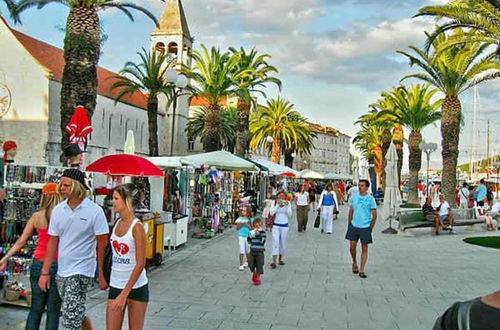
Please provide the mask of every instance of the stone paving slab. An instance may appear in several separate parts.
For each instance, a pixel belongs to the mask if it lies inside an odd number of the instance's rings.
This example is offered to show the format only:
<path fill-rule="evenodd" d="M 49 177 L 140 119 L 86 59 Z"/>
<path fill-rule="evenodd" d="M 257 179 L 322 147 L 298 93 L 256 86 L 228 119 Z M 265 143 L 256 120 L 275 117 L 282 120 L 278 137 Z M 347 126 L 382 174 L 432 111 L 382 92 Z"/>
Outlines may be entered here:
<path fill-rule="evenodd" d="M 145 329 L 288 329 L 407 330 L 430 329 L 436 317 L 455 301 L 472 298 L 499 288 L 498 251 L 462 243 L 463 237 L 492 234 L 484 232 L 475 232 L 459 227 L 456 235 L 431 236 L 428 229 L 415 230 L 409 235 L 384 235 L 379 232 L 388 225 L 380 221 L 374 232 L 374 245 L 371 246 L 367 270 L 368 279 L 363 280 L 351 273 L 348 245 L 345 238 L 347 208 L 343 208 L 339 220 L 334 222 L 334 235 L 322 234 L 312 227 L 314 216 L 311 212 L 308 232 L 297 233 L 294 221 L 290 227 L 289 252 L 285 265 L 272 270 L 268 267 L 270 253 L 266 252 L 266 266 L 262 286 L 256 287 L 250 284 L 250 271 L 238 271 L 238 249 L 236 232 L 230 231 L 216 238 L 176 252 L 167 260 L 166 264 L 149 273 L 151 302 L 148 307 Z M 0 329 L 22 329 L 27 313 L 25 309 L 0 306 Z M 89 313 L 97 329 L 105 329 L 106 293 L 93 292 L 89 301 Z M 265 246 L 270 249 L 271 237 Z"/>

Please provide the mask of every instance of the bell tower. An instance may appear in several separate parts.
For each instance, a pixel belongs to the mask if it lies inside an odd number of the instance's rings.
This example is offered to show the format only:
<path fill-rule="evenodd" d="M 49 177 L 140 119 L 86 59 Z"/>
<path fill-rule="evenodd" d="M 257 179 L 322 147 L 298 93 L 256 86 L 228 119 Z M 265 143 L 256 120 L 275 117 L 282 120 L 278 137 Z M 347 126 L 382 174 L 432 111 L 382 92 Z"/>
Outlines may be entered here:
<path fill-rule="evenodd" d="M 159 25 L 151 34 L 151 48 L 156 51 L 166 53 L 169 59 L 175 60 L 177 64 L 183 64 L 187 66 L 191 66 L 191 61 L 190 52 L 192 48 L 193 39 L 192 39 L 187 22 L 181 0 L 169 0 L 165 8 L 159 21 Z"/>
<path fill-rule="evenodd" d="M 168 0 L 160 19 L 158 25 L 151 34 L 151 51 L 160 52 L 166 54 L 173 68 L 180 70 L 181 66 L 191 67 L 191 54 L 193 39 L 190 33 L 183 6 L 181 0 Z M 188 143 L 185 132 L 189 115 L 189 100 L 186 91 L 176 86 L 177 96 L 176 102 L 170 102 L 163 94 L 159 98 L 159 121 L 158 130 L 160 149 L 160 155 L 186 155 L 188 152 Z M 175 109 L 172 107 L 176 105 Z"/>

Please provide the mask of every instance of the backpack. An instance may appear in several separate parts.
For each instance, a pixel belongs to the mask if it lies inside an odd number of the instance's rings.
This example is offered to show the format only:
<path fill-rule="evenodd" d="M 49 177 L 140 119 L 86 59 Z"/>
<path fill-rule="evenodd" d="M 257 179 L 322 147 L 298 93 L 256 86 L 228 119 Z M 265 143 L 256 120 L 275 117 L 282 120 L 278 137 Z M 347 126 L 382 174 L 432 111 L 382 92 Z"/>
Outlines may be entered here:
<path fill-rule="evenodd" d="M 492 201 L 494 197 L 493 196 L 493 192 L 490 190 L 488 190 L 487 193 L 487 199 L 488 201 Z"/>

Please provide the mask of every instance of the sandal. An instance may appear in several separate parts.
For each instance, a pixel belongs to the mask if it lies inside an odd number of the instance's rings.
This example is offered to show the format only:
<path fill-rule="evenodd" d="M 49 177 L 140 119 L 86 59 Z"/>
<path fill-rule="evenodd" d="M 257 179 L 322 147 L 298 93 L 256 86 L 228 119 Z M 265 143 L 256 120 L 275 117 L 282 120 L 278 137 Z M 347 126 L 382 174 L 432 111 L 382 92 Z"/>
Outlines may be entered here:
<path fill-rule="evenodd" d="M 279 261 L 279 265 L 285 265 L 285 262 L 281 260 Z"/>
<path fill-rule="evenodd" d="M 357 265 L 358 264 L 353 264 L 352 266 L 352 270 L 353 274 L 357 274 L 359 273 L 359 269 Z"/>
<path fill-rule="evenodd" d="M 360 278 L 367 278 L 367 276 L 364 272 L 360 272 L 359 275 Z"/>
<path fill-rule="evenodd" d="M 277 267 L 275 263 L 274 262 L 270 264 L 270 266 L 273 270 L 274 269 Z"/>

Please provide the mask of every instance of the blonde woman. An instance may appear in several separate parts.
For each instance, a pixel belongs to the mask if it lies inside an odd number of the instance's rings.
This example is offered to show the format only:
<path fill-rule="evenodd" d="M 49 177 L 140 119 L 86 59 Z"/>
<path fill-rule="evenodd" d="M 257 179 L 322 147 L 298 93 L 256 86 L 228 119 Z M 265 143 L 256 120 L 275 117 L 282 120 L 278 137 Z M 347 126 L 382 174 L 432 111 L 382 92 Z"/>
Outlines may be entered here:
<path fill-rule="evenodd" d="M 143 329 L 145 316 L 149 298 L 148 281 L 145 270 L 146 238 L 145 231 L 141 223 L 135 216 L 135 209 L 142 201 L 144 194 L 135 184 L 127 183 L 115 188 L 113 194 L 113 208 L 120 216 L 112 232 L 110 240 L 113 252 L 109 294 L 106 315 L 107 330 L 122 329 L 125 309 L 128 308 L 129 330 L 135 330 Z"/>
<path fill-rule="evenodd" d="M 57 193 L 57 183 L 47 183 L 42 190 L 42 195 L 40 203 L 40 210 L 32 215 L 31 219 L 27 222 L 26 226 L 21 236 L 10 250 L 0 261 L 0 271 L 4 271 L 6 267 L 8 259 L 17 253 L 26 243 L 29 238 L 36 232 L 38 239 L 37 245 L 35 249 L 33 262 L 30 268 L 30 281 L 32 293 L 32 302 L 26 325 L 26 329 L 39 329 L 44 310 L 47 310 L 46 323 L 46 329 L 57 329 L 59 324 L 59 320 L 61 304 L 61 299 L 58 293 L 56 286 L 52 286 L 45 292 L 39 288 L 38 283 L 40 276 L 49 238 L 48 229 L 53 208 L 62 201 L 62 197 Z M 53 262 L 50 268 L 49 275 L 54 282 L 57 271 L 57 262 Z"/>

